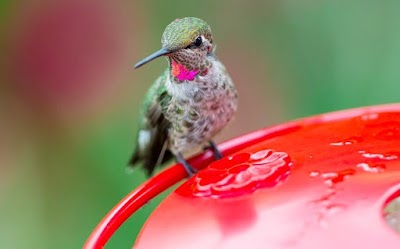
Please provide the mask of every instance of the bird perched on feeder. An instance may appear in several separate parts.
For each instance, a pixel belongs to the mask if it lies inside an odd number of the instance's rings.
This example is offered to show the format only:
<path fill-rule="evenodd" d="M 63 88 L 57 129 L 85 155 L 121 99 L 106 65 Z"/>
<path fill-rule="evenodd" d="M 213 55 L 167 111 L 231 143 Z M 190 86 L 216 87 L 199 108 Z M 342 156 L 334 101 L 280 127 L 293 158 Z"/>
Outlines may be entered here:
<path fill-rule="evenodd" d="M 140 163 L 150 176 L 155 168 L 174 156 L 178 162 L 182 164 L 189 175 L 195 174 L 196 170 L 184 158 L 182 154 L 191 150 L 198 146 L 207 144 L 213 149 L 215 158 L 219 160 L 222 156 L 212 139 L 215 135 L 223 129 L 232 118 L 237 109 L 237 92 L 231 79 L 223 64 L 216 58 L 211 29 L 209 25 L 201 19 L 193 17 L 188 17 L 175 20 L 167 26 L 162 36 L 162 48 L 136 64 L 134 68 L 138 68 L 156 58 L 163 56 L 167 58 L 168 67 L 162 75 L 155 81 L 146 94 L 140 113 L 138 132 L 135 151 L 130 161 L 132 166 Z"/>

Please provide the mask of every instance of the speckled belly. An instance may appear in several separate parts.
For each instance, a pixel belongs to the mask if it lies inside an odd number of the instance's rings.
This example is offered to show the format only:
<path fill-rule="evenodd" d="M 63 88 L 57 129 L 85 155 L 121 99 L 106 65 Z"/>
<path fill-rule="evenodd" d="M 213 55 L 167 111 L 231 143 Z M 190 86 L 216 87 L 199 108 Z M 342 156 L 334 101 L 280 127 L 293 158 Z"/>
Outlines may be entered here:
<path fill-rule="evenodd" d="M 201 103 L 196 103 L 196 105 L 177 103 L 170 105 L 171 110 L 173 114 L 166 118 L 172 123 L 169 132 L 169 149 L 173 152 L 185 152 L 190 150 L 209 141 L 214 136 L 223 129 L 232 118 L 236 110 L 237 105 L 235 96 L 234 98 L 228 100 L 225 95 L 224 98 L 214 98 L 214 101 L 205 101 Z"/>

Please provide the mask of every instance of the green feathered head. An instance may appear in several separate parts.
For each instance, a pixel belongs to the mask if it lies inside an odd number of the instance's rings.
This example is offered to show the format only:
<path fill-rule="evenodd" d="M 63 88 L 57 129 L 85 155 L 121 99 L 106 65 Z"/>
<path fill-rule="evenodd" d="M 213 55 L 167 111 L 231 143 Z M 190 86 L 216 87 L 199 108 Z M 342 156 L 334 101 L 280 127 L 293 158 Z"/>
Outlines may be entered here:
<path fill-rule="evenodd" d="M 147 63 L 156 58 L 173 53 L 181 49 L 192 47 L 200 46 L 202 42 L 202 36 L 212 43 L 212 35 L 210 26 L 205 22 L 199 18 L 191 17 L 186 17 L 184 18 L 176 19 L 166 27 L 161 39 L 162 45 L 162 49 L 154 53 L 142 60 L 138 62 L 135 66 L 135 69 Z"/>
<path fill-rule="evenodd" d="M 199 18 L 191 17 L 185 17 L 187 18 L 176 19 L 166 27 L 161 40 L 163 48 L 166 48 L 172 51 L 190 46 L 196 39 L 198 37 L 202 35 L 210 41 L 212 35 L 210 26 L 205 22 Z"/>

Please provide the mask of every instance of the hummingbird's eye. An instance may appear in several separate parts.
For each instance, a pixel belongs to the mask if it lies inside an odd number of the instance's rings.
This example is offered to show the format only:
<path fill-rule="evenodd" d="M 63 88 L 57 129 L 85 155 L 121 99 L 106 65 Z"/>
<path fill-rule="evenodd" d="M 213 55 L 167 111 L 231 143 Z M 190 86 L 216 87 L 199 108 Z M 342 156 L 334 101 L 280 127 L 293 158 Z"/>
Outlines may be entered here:
<path fill-rule="evenodd" d="M 197 37 L 193 44 L 198 47 L 201 46 L 202 42 L 202 38 L 200 36 L 198 37 Z"/>

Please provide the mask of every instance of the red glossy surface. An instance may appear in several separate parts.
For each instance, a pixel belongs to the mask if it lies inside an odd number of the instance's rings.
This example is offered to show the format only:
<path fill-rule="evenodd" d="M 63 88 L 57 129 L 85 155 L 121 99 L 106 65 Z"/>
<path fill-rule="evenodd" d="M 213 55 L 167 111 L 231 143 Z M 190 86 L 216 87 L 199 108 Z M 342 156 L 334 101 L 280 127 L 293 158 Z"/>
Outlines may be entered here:
<path fill-rule="evenodd" d="M 283 152 L 277 152 L 270 150 L 261 150 L 255 153 L 243 153 L 232 156 L 226 157 L 216 162 L 211 163 L 207 168 L 199 172 L 196 176 L 191 178 L 175 191 L 178 193 L 186 196 L 209 197 L 214 198 L 233 197 L 251 193 L 259 188 L 268 187 L 272 187 L 284 181 L 289 174 L 292 164 L 287 154 Z"/>
<path fill-rule="evenodd" d="M 260 131 L 265 134 L 254 141 L 241 146 L 242 150 L 229 157 L 213 163 L 187 181 L 161 203 L 148 220 L 135 245 L 134 249 L 171 248 L 216 248 L 220 249 L 245 248 L 294 248 L 298 249 L 343 248 L 380 248 L 391 249 L 400 248 L 400 236 L 390 229 L 383 219 L 383 208 L 386 203 L 400 194 L 400 105 L 363 108 L 317 116 Z M 233 149 L 224 152 L 226 154 L 235 153 Z"/>

